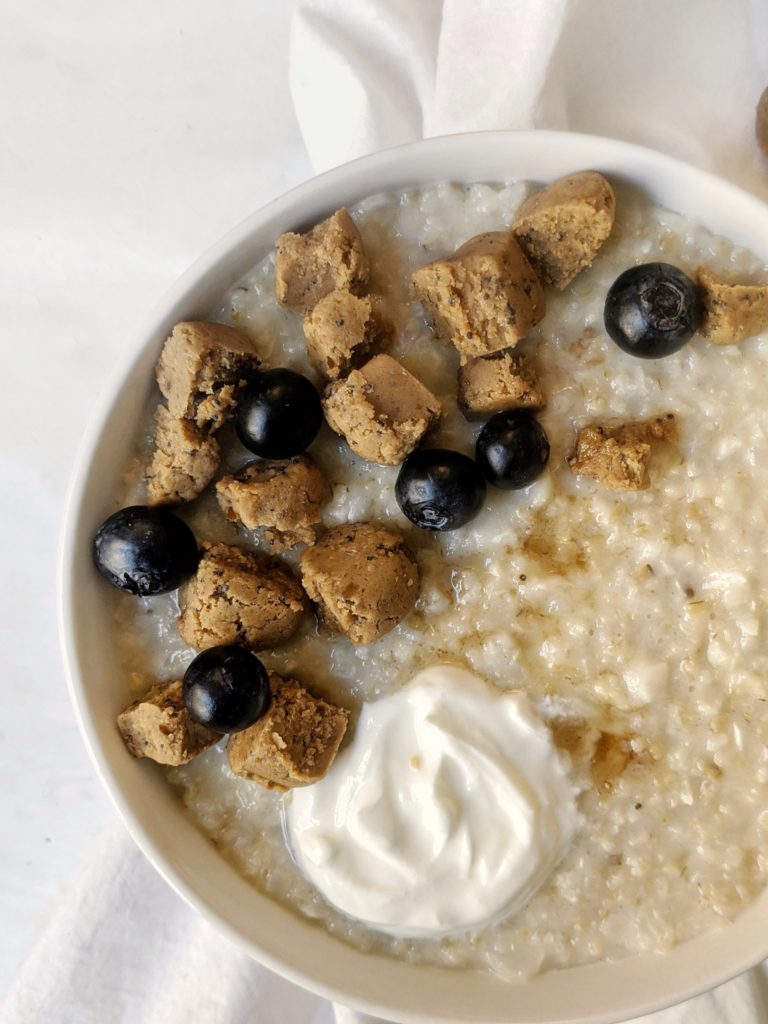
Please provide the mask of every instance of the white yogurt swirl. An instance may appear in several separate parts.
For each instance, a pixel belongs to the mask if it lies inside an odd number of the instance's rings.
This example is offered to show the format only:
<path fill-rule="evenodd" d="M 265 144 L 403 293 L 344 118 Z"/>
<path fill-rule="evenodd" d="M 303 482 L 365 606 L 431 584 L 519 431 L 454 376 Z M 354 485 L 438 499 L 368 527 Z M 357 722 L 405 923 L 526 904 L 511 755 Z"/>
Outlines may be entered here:
<path fill-rule="evenodd" d="M 326 778 L 314 785 L 292 792 L 285 816 L 291 847 L 300 868 L 334 906 L 382 931 L 405 936 L 441 935 L 484 925 L 518 910 L 543 883 L 560 859 L 579 825 L 575 791 L 549 733 L 524 693 L 496 691 L 471 671 L 449 665 L 435 665 L 420 673 L 398 693 L 364 705 L 352 744 L 339 755 Z"/>

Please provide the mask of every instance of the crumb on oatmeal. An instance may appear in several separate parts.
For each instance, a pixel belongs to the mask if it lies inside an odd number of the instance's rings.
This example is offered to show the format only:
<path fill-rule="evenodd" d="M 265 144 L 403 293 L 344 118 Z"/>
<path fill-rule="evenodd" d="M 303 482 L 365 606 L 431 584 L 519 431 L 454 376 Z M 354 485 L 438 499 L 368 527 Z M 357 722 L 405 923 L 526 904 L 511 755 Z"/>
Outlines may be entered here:
<path fill-rule="evenodd" d="M 136 758 L 146 757 L 161 764 L 178 766 L 189 762 L 220 739 L 219 735 L 197 724 L 191 719 L 183 701 L 181 680 L 157 683 L 142 697 L 132 703 L 117 716 L 118 728 L 129 751 Z"/>
<path fill-rule="evenodd" d="M 334 759 L 347 728 L 349 712 L 313 695 L 297 680 L 270 673 L 272 700 L 269 710 L 258 722 L 246 729 L 231 735 L 227 743 L 227 751 L 230 767 L 234 774 L 259 783 L 269 789 L 280 791 L 317 782 L 325 775 Z"/>
<path fill-rule="evenodd" d="M 392 357 L 382 354 L 374 357 L 359 370 L 353 370 L 346 379 L 331 384 L 326 391 L 323 406 L 327 422 L 333 430 L 343 436 L 352 450 L 362 458 L 385 465 L 397 465 L 413 450 L 441 415 L 440 402 L 427 387 Z"/>
<path fill-rule="evenodd" d="M 566 461 L 574 475 L 590 477 L 612 490 L 643 490 L 650 486 L 649 464 L 651 459 L 653 442 L 676 443 L 678 436 L 676 419 L 673 413 L 647 420 L 629 423 L 614 427 L 596 423 L 585 426 L 578 433 L 575 451 Z"/>
<path fill-rule="evenodd" d="M 368 262 L 359 232 L 345 207 L 341 209 L 303 235 L 289 232 L 280 236 L 276 243 L 275 266 L 275 296 L 280 304 L 302 315 L 309 313 L 321 299 L 334 290 L 345 289 L 357 294 L 364 290 L 369 276 Z"/>
<path fill-rule="evenodd" d="M 416 269 L 411 278 L 414 295 L 420 300 L 438 335 L 453 344 L 459 352 L 463 362 L 470 358 L 513 347 L 543 318 L 545 311 L 544 295 L 539 279 L 511 232 L 490 232 L 473 237 L 451 255 Z"/>

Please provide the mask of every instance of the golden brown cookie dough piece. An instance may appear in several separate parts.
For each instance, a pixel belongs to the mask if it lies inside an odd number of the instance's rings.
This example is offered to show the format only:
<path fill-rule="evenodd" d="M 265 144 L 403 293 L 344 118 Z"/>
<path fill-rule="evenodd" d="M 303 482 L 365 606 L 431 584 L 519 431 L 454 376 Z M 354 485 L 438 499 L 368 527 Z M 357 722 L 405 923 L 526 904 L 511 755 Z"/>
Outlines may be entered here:
<path fill-rule="evenodd" d="M 261 529 L 263 538 L 274 551 L 283 551 L 299 543 L 314 544 L 316 526 L 321 520 L 321 510 L 332 498 L 332 489 L 322 471 L 310 456 L 303 454 L 287 460 L 276 461 L 258 460 L 247 463 L 235 475 L 223 477 L 216 485 L 217 498 L 223 513 L 229 520 L 241 522 L 247 529 Z"/>
<path fill-rule="evenodd" d="M 321 299 L 304 321 L 304 331 L 309 359 L 315 369 L 327 380 L 335 380 L 348 374 L 353 367 L 369 356 L 374 349 L 384 344 L 388 335 L 388 329 L 379 313 L 376 302 L 371 296 L 359 297 L 344 289 L 337 289 Z"/>
<path fill-rule="evenodd" d="M 648 467 L 651 451 L 650 445 L 642 442 L 629 442 L 621 443 L 609 435 L 606 429 L 599 425 L 588 425 L 579 432 L 575 452 L 568 460 L 569 467 L 575 475 L 591 477 L 612 490 L 640 490 L 648 488 L 650 481 Z"/>
<path fill-rule="evenodd" d="M 364 459 L 386 465 L 397 465 L 413 450 L 442 414 L 439 400 L 415 377 L 390 356 L 382 354 L 375 357 L 358 370 L 353 370 L 346 379 L 330 384 L 322 401 L 326 419 L 332 429 L 343 436 L 352 450 Z"/>
<path fill-rule="evenodd" d="M 181 681 L 155 684 L 144 696 L 127 707 L 117 717 L 118 728 L 129 751 L 136 758 L 145 757 L 164 765 L 181 765 L 187 763 L 219 740 L 221 736 L 197 724 L 191 719 L 183 701 Z"/>
<path fill-rule="evenodd" d="M 585 171 L 561 178 L 530 197 L 520 207 L 513 225 L 513 232 L 543 282 L 553 284 L 559 289 L 565 288 L 576 275 L 592 263 L 597 253 L 610 234 L 615 214 L 615 197 L 609 182 L 597 172 Z"/>
<path fill-rule="evenodd" d="M 159 403 L 154 418 L 154 447 L 147 470 L 148 503 L 152 505 L 169 504 L 178 504 L 191 501 L 201 493 L 214 477 L 220 463 L 220 450 L 217 440 L 206 431 L 199 428 L 190 420 L 173 418 L 165 405 Z"/>
<path fill-rule="evenodd" d="M 281 791 L 314 783 L 325 775 L 333 762 L 347 727 L 348 712 L 324 700 L 315 697 L 297 680 L 270 674 L 272 701 L 268 712 L 252 726 L 230 736 L 227 745 L 229 764 L 234 774 L 259 783 L 269 789 Z"/>
<path fill-rule="evenodd" d="M 513 409 L 540 409 L 544 407 L 545 401 L 527 356 L 505 349 L 487 356 L 472 359 L 460 367 L 458 378 L 458 406 L 467 420 L 485 419 L 498 412 Z"/>
<path fill-rule="evenodd" d="M 455 346 L 462 357 L 462 361 L 516 345 L 545 314 L 545 300 L 539 279 L 511 232 L 494 232 L 479 235 L 469 240 L 452 255 L 419 268 L 412 275 L 412 291 L 421 302 L 438 335 Z"/>
<path fill-rule="evenodd" d="M 359 232 L 347 210 L 342 208 L 303 235 L 288 232 L 280 236 L 276 244 L 275 271 L 275 294 L 279 303 L 301 315 L 309 313 L 320 300 L 336 289 L 346 289 L 355 294 L 363 292 L 368 281 L 369 267 Z"/>
<path fill-rule="evenodd" d="M 697 275 L 697 281 L 701 288 L 705 313 L 700 332 L 711 344 L 723 345 L 737 344 L 768 329 L 768 285 L 747 285 L 729 284 L 704 268 L 700 268 Z"/>
<path fill-rule="evenodd" d="M 273 648 L 288 640 L 298 628 L 305 606 L 305 595 L 298 581 L 281 561 L 259 552 L 249 551 L 221 543 L 205 542 L 201 545 L 202 556 L 196 574 L 180 591 L 181 614 L 178 623 L 179 632 L 186 643 L 200 650 L 220 644 L 242 643 L 257 651 Z"/>
<path fill-rule="evenodd" d="M 645 443 L 662 442 L 675 445 L 679 439 L 679 434 L 676 417 L 673 413 L 668 413 L 645 420 L 631 422 L 610 428 L 610 434 L 620 443 Z"/>
<path fill-rule="evenodd" d="M 231 327 L 217 323 L 197 322 L 184 322 L 176 325 L 165 344 L 156 368 L 157 381 L 161 392 L 167 400 L 170 414 L 175 419 L 188 418 L 201 428 L 218 429 L 234 412 L 235 406 L 248 379 L 258 370 L 260 360 L 251 341 Z"/>
<path fill-rule="evenodd" d="M 575 452 L 567 461 L 572 472 L 576 475 L 593 478 L 609 489 L 618 490 L 646 490 L 650 484 L 649 468 L 653 442 L 675 443 L 678 438 L 676 419 L 672 413 L 648 420 L 629 423 L 613 428 L 599 424 L 586 425 L 578 434 Z"/>
<path fill-rule="evenodd" d="M 355 644 L 369 644 L 393 629 L 415 604 L 419 593 L 419 576 L 417 566 L 398 532 L 375 523 L 355 523 L 332 528 L 313 548 L 306 550 L 301 557 L 302 580 L 307 593 L 318 608 L 320 618 L 332 632 L 343 633 Z"/>

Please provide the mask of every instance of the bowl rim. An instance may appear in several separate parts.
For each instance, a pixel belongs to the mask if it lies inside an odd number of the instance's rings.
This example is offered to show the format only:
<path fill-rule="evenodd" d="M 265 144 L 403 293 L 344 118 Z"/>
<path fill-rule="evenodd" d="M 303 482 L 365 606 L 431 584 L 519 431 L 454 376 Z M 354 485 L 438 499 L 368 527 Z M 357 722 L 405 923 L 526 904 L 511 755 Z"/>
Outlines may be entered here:
<path fill-rule="evenodd" d="M 95 719 L 88 697 L 81 625 L 77 620 L 77 578 L 82 547 L 84 501 L 98 450 L 125 386 L 148 359 L 180 309 L 198 305 L 198 293 L 223 294 L 221 266 L 239 254 L 241 261 L 247 256 L 249 241 L 271 221 L 310 226 L 303 214 L 297 224 L 291 212 L 350 205 L 363 196 L 438 180 L 472 180 L 472 171 L 509 155 L 510 165 L 539 163 L 570 166 L 571 171 L 592 167 L 623 176 L 649 190 L 648 177 L 664 183 L 665 195 L 679 196 L 683 207 L 692 193 L 698 202 L 715 193 L 722 201 L 705 222 L 712 230 L 752 247 L 768 263 L 768 230 L 768 206 L 739 187 L 676 159 L 630 143 L 575 133 L 543 131 L 499 131 L 466 133 L 423 140 L 368 155 L 309 179 L 252 213 L 194 261 L 131 334 L 135 340 L 113 374 L 91 416 L 79 447 L 69 486 L 59 548 L 57 591 L 58 627 L 68 689 L 83 740 L 104 787 L 136 844 L 176 892 L 234 945 L 289 980 L 317 994 L 376 1017 L 406 1022 L 462 1021 L 468 1024 L 534 1021 L 555 1024 L 609 1024 L 652 1012 L 695 996 L 743 972 L 768 955 L 768 936 L 760 948 L 744 943 L 728 948 L 734 959 L 723 962 L 706 941 L 691 940 L 670 953 L 617 961 L 607 969 L 621 975 L 619 966 L 644 960 L 653 961 L 644 977 L 662 976 L 661 986 L 636 992 L 629 1002 L 624 984 L 608 985 L 608 996 L 593 1006 L 585 987 L 600 979 L 601 964 L 550 971 L 523 985 L 533 989 L 552 974 L 572 976 L 575 996 L 559 1015 L 521 1017 L 506 1000 L 522 990 L 515 984 L 486 979 L 480 989 L 494 989 L 493 1008 L 479 1007 L 469 1015 L 466 1006 L 441 999 L 430 1001 L 428 987 L 443 978 L 444 970 L 415 968 L 397 961 L 393 970 L 379 963 L 385 986 L 375 993 L 365 992 L 354 970 L 347 985 L 328 979 L 324 970 L 298 966 L 279 951 L 254 943 L 190 882 L 190 876 L 168 857 L 167 840 L 142 820 L 123 790 L 105 742 L 104 725 Z M 660 968 L 683 949 L 700 947 L 701 962 L 682 971 L 677 985 Z M 334 940 L 333 954 L 358 967 L 365 961 Z M 416 168 L 446 166 L 442 178 L 422 178 Z M 404 982 L 404 972 L 422 977 L 417 996 Z M 751 921 L 764 920 L 766 905 L 746 912 Z M 477 174 L 473 180 L 499 180 L 499 176 Z M 732 932 L 737 925 L 727 925 L 717 933 Z M 739 231 L 727 230 L 736 217 Z M 534 176 L 510 173 L 509 179 Z M 242 275 L 229 273 L 230 283 Z M 478 972 L 455 971 L 466 977 Z"/>

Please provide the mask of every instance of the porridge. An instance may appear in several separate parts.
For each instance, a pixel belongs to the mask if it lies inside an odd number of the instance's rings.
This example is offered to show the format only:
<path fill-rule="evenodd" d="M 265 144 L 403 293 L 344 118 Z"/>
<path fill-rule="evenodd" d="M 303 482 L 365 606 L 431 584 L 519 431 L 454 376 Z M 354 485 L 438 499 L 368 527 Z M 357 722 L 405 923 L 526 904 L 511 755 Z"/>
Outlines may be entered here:
<path fill-rule="evenodd" d="M 759 499 L 768 481 L 768 334 L 723 348 L 699 335 L 665 359 L 635 359 L 610 342 L 602 325 L 606 294 L 626 269 L 658 260 L 695 277 L 697 270 L 750 283 L 766 272 L 754 257 L 632 191 L 617 190 L 616 220 L 595 261 L 562 288 L 545 285 L 546 313 L 534 287 L 521 303 L 520 344 L 498 356 L 516 407 L 535 410 L 551 449 L 546 469 L 525 487 L 511 491 L 488 486 L 478 515 L 448 533 L 420 530 L 404 517 L 395 496 L 399 464 L 426 429 L 430 446 L 470 453 L 487 418 L 509 405 L 492 366 L 476 364 L 478 342 L 462 353 L 436 339 L 408 288 L 414 272 L 457 251 L 470 237 L 506 231 L 530 189 L 523 185 L 445 185 L 371 198 L 350 209 L 370 264 L 370 279 L 361 295 L 359 256 L 348 251 L 349 280 L 330 282 L 308 310 L 310 354 L 299 317 L 275 301 L 275 255 L 267 254 L 221 301 L 210 317 L 253 340 L 262 366 L 295 369 L 340 397 L 330 416 L 341 433 L 373 371 L 322 344 L 322 321 L 357 316 L 362 359 L 395 361 L 420 387 L 397 435 L 350 445 L 324 423 L 308 454 L 332 486 L 298 525 L 282 507 L 270 513 L 269 538 L 283 545 L 281 563 L 301 573 L 303 543 L 354 523 L 375 523 L 402 536 L 418 568 L 421 590 L 412 610 L 406 599 L 383 633 L 373 611 L 356 642 L 316 626 L 297 593 L 276 592 L 271 642 L 252 644 L 269 673 L 302 681 L 325 707 L 339 706 L 350 722 L 336 766 L 349 748 L 361 710 L 400 692 L 416 674 L 441 663 L 469 670 L 500 693 L 522 691 L 547 725 L 578 793 L 579 826 L 557 866 L 517 912 L 482 926 L 430 937 L 392 935 L 338 911 L 309 880 L 287 845 L 286 796 L 232 772 L 221 737 L 210 734 L 196 759 L 166 770 L 191 816 L 254 884 L 348 943 L 409 961 L 490 970 L 510 980 L 555 967 L 666 949 L 733 918 L 755 898 L 768 881 L 768 617 L 760 566 L 768 530 L 768 503 Z M 179 598 L 174 592 L 135 600 L 115 597 L 116 637 L 136 698 L 159 680 L 180 680 L 196 653 L 178 634 Z M 211 486 L 180 512 L 210 557 L 227 545 L 264 550 L 264 533 L 227 520 Z M 238 474 L 250 458 L 228 423 L 217 434 L 226 507 L 236 506 Z M 209 438 L 195 436 L 197 405 L 186 421 L 185 446 L 196 455 L 178 494 L 186 495 L 199 465 L 203 488 L 214 476 Z M 155 397 L 121 504 L 145 501 Z M 576 256 L 566 251 L 541 276 L 558 286 L 566 280 Z M 445 285 L 437 274 L 422 287 L 425 309 Z M 194 621 L 215 644 L 227 641 L 198 615 Z M 316 271 L 294 299 L 300 306 L 320 276 Z M 165 469 L 167 451 L 150 477 L 150 486 Z M 496 260 L 496 248 L 486 245 L 478 258 Z M 221 418 L 216 391 L 211 416 Z M 298 285 L 282 281 L 283 296 Z M 379 362 L 379 375 L 396 372 Z"/>

